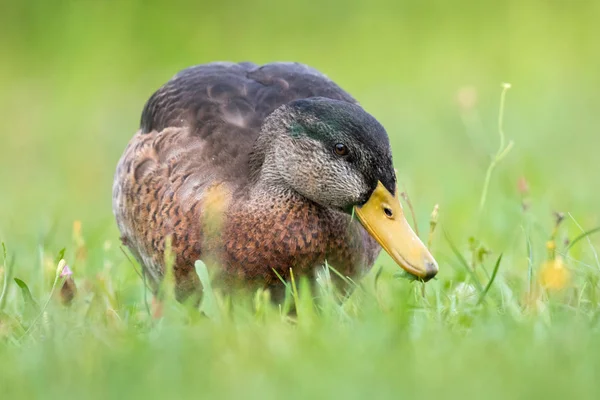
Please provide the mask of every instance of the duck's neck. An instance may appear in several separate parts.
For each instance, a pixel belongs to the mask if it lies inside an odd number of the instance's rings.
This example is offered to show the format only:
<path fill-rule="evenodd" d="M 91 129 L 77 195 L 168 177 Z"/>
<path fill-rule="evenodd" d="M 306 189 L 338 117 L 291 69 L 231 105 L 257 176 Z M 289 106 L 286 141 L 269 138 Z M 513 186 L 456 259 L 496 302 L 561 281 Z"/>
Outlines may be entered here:
<path fill-rule="evenodd" d="M 267 153 L 264 164 L 258 173 L 254 181 L 250 183 L 251 187 L 249 191 L 250 198 L 248 199 L 250 203 L 263 204 L 281 203 L 283 204 L 295 201 L 310 202 L 310 201 L 293 189 L 279 172 L 274 162 Z"/>
<path fill-rule="evenodd" d="M 281 107 L 272 113 L 264 120 L 259 134 L 255 142 L 250 155 L 249 163 L 251 184 L 257 185 L 272 184 L 276 186 L 286 185 L 281 175 L 277 168 L 276 158 L 275 154 L 277 146 L 285 145 L 283 144 L 289 124 L 285 107 Z"/>
<path fill-rule="evenodd" d="M 246 199 L 248 206 L 255 208 L 269 205 L 281 210 L 285 209 L 286 205 L 308 203 L 314 203 L 295 190 L 290 185 L 281 172 L 273 146 L 257 146 L 261 152 L 260 164 L 251 166 L 256 169 L 251 173 L 252 179 L 248 184 L 250 185 L 248 192 L 249 198 Z M 268 144 L 273 144 L 273 141 Z"/>

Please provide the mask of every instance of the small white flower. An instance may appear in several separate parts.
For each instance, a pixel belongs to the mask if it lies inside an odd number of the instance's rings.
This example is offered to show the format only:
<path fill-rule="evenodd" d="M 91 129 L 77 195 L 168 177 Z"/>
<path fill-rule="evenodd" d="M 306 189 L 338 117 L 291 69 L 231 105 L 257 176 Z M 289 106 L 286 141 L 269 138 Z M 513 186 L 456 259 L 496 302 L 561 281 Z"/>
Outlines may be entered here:
<path fill-rule="evenodd" d="M 473 285 L 464 282 L 460 282 L 455 288 L 453 293 L 455 297 L 458 301 L 472 301 L 476 299 L 477 291 Z"/>

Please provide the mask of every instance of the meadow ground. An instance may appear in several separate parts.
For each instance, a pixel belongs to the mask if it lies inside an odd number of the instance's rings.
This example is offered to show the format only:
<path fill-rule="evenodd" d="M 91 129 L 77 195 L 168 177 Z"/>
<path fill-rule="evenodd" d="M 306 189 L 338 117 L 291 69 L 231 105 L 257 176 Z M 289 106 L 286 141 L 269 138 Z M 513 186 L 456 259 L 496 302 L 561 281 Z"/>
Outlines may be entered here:
<path fill-rule="evenodd" d="M 600 225 L 600 168 L 596 165 L 600 148 L 600 53 L 598 49 L 600 3 L 596 1 L 322 1 L 288 5 L 262 0 L 250 2 L 139 2 L 5 2 L 0 13 L 0 111 L 0 239 L 7 249 L 0 261 L 0 395 L 1 399 L 56 398 L 418 398 L 598 398 L 600 394 L 600 281 L 600 232 L 582 236 Z M 397 277 L 398 269 L 385 254 L 348 300 L 339 306 L 324 279 L 321 291 L 309 295 L 300 281 L 290 299 L 297 302 L 298 315 L 290 320 L 261 293 L 227 299 L 211 297 L 203 306 L 206 315 L 167 300 L 162 318 L 152 319 L 153 306 L 135 269 L 120 248 L 111 210 L 111 185 L 115 164 L 137 126 L 142 106 L 149 95 L 180 68 L 214 60 L 252 61 L 297 60 L 319 68 L 352 94 L 389 130 L 402 188 L 410 195 L 421 236 L 427 241 L 431 210 L 439 203 L 438 223 L 430 245 L 441 266 L 438 278 L 425 286 Z M 59 259 L 67 260 L 79 292 L 70 308 L 60 305 L 61 279 L 52 291 Z M 497 121 L 503 82 L 513 84 L 506 93 L 504 118 L 505 146 L 513 146 L 494 167 L 483 203 L 485 175 L 501 144 Z"/>

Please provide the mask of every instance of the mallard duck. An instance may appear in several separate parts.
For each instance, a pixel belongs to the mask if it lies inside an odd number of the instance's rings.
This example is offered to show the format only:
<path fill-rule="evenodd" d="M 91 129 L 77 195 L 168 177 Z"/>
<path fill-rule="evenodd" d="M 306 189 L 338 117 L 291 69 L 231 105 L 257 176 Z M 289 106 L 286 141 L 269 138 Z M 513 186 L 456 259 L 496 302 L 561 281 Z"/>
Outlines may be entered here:
<path fill-rule="evenodd" d="M 113 209 L 123 242 L 138 259 L 154 288 L 160 283 L 165 271 L 165 249 L 170 248 L 174 257 L 174 274 L 177 298 L 181 300 L 202 290 L 193 263 L 202 259 L 217 276 L 216 281 L 226 288 L 239 284 L 275 290 L 281 284 L 279 276 L 287 279 L 292 268 L 294 275 L 314 276 L 315 270 L 326 262 L 344 275 L 357 278 L 370 269 L 382 247 L 408 273 L 426 282 L 438 272 L 436 261 L 406 221 L 399 198 L 389 138 L 381 124 L 361 107 L 353 97 L 316 69 L 297 63 L 273 63 L 260 66 L 250 63 L 212 63 L 188 68 L 177 74 L 150 97 L 142 111 L 140 127 L 127 146 L 117 166 L 113 190 Z"/>

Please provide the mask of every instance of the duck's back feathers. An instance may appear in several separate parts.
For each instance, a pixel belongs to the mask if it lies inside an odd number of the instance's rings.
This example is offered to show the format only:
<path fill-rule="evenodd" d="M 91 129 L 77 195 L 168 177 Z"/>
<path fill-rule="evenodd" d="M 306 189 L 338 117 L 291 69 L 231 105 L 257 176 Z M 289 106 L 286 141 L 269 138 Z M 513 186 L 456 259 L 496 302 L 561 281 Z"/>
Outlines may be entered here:
<path fill-rule="evenodd" d="M 213 63 L 188 68 L 180 72 L 151 96 L 142 112 L 141 125 L 142 132 L 160 131 L 168 127 L 190 126 L 194 128 L 195 133 L 202 137 L 215 136 L 214 127 L 209 124 L 220 122 L 224 126 L 242 127 L 258 130 L 265 117 L 278 107 L 293 100 L 311 97 L 323 97 L 351 102 L 356 102 L 352 97 L 319 71 L 299 63 L 273 63 L 260 66 L 250 63 Z"/>

